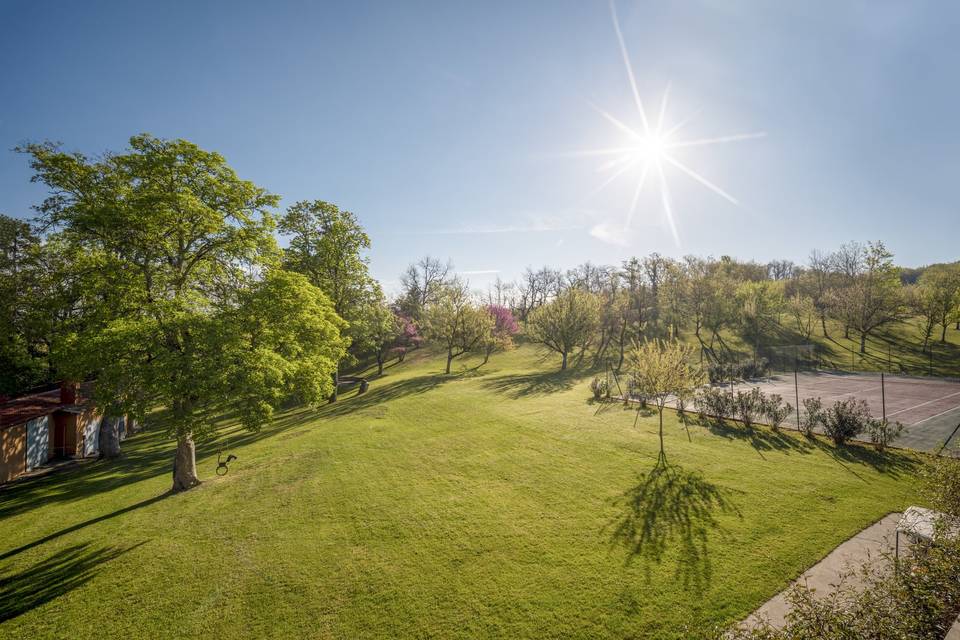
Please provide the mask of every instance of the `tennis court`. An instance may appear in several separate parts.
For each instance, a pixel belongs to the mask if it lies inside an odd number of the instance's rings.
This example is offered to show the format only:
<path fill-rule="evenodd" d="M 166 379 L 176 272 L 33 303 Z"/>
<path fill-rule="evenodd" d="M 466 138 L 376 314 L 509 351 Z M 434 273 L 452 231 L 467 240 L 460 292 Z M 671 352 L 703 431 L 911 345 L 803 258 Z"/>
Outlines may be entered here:
<path fill-rule="evenodd" d="M 894 445 L 927 451 L 937 451 L 952 434 L 960 422 L 960 380 L 874 374 L 817 371 L 773 375 L 767 378 L 735 384 L 734 389 L 757 387 L 765 394 L 777 393 L 793 405 L 807 397 L 820 397 L 825 408 L 837 400 L 854 398 L 866 401 L 874 417 L 883 417 L 884 413 L 889 421 L 900 421 L 906 428 Z M 960 436 L 953 436 L 948 447 L 960 451 Z M 788 421 L 790 426 L 796 426 L 796 411 Z"/>

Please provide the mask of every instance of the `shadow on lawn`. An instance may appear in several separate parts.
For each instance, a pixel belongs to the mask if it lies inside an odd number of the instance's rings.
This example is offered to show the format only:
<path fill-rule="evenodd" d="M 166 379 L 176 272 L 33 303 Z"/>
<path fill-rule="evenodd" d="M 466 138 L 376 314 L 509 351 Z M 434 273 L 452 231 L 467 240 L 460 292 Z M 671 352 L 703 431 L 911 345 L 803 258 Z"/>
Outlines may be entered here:
<path fill-rule="evenodd" d="M 572 368 L 565 370 L 507 375 L 493 378 L 484 383 L 484 387 L 498 393 L 506 394 L 512 398 L 517 399 L 525 396 L 547 394 L 569 390 L 591 372 L 589 369 Z"/>
<path fill-rule="evenodd" d="M 70 526 L 6 552 L 0 554 L 0 560 L 5 560 L 23 552 L 84 528 L 151 505 L 164 499 L 173 494 L 168 492 L 163 494 L 146 499 L 134 504 L 114 511 Z"/>
<path fill-rule="evenodd" d="M 667 553 L 676 557 L 676 576 L 686 588 L 702 591 L 710 585 L 711 569 L 708 551 L 710 533 L 723 533 L 715 516 L 716 512 L 740 514 L 730 498 L 730 492 L 704 479 L 702 475 L 668 463 L 664 460 L 656 465 L 649 473 L 639 476 L 637 484 L 619 497 L 613 504 L 623 512 L 604 529 L 611 532 L 611 544 L 627 547 L 627 565 L 638 558 L 647 563 L 648 578 L 650 561 L 659 564 Z"/>
<path fill-rule="evenodd" d="M 93 578 L 97 570 L 107 563 L 145 543 L 141 543 L 124 548 L 112 547 L 90 548 L 89 543 L 75 545 L 59 551 L 29 568 L 16 574 L 0 576 L 0 622 L 7 621 L 55 599 L 81 586 Z"/>
<path fill-rule="evenodd" d="M 94 460 L 67 467 L 45 476 L 20 480 L 0 488 L 0 518 L 6 518 L 56 503 L 67 503 L 143 481 L 172 473 L 175 444 L 166 432 L 170 415 L 162 411 L 152 415 L 147 428 L 124 442 L 121 457 L 114 460 Z M 339 415 L 364 409 L 401 396 L 426 392 L 457 376 L 432 375 L 407 379 L 380 386 L 383 379 L 379 379 L 366 394 L 342 396 L 338 403 L 318 408 L 294 405 L 278 413 L 271 424 L 256 432 L 248 431 L 237 425 L 237 413 L 228 413 L 213 419 L 217 425 L 211 437 L 196 441 L 198 470 L 202 478 L 214 472 L 217 451 L 227 452 L 304 425 L 318 417 Z"/>
<path fill-rule="evenodd" d="M 372 385 L 368 391 L 361 395 L 354 395 L 344 398 L 333 404 L 324 405 L 311 413 L 315 416 L 332 417 L 364 410 L 393 400 L 401 397 L 422 394 L 432 390 L 447 382 L 460 378 L 462 374 L 453 373 L 449 374 L 431 374 L 413 377 L 380 386 Z"/>
<path fill-rule="evenodd" d="M 698 422 L 713 434 L 723 438 L 747 441 L 758 453 L 762 458 L 765 451 L 773 451 L 807 453 L 811 452 L 814 447 L 812 443 L 805 439 L 799 438 L 762 426 L 752 426 L 748 427 L 739 422 L 733 423 L 723 420 L 707 418 Z"/>

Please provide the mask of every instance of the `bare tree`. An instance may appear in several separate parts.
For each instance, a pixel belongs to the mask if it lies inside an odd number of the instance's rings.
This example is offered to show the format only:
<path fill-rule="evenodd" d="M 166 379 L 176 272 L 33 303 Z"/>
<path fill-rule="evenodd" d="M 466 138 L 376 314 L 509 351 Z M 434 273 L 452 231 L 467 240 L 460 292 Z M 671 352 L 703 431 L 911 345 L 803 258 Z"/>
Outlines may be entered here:
<path fill-rule="evenodd" d="M 415 263 L 410 264 L 400 277 L 403 292 L 401 296 L 400 306 L 407 315 L 416 318 L 420 318 L 426 306 L 437 300 L 444 285 L 449 282 L 452 265 L 449 260 L 445 263 L 429 256 L 425 256 Z"/>

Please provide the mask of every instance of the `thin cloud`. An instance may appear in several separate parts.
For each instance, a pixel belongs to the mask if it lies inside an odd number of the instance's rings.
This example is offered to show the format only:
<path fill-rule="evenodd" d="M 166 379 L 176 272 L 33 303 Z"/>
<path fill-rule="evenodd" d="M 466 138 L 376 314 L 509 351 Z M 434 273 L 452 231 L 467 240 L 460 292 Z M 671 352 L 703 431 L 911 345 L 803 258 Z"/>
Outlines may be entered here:
<path fill-rule="evenodd" d="M 456 229 L 432 229 L 399 231 L 398 233 L 414 235 L 469 235 L 490 234 L 555 232 L 577 230 L 582 230 L 584 226 L 574 225 L 563 225 L 535 224 L 533 225 L 511 225 L 495 227 L 467 227 Z"/>
<path fill-rule="evenodd" d="M 627 231 L 622 228 L 616 228 L 607 223 L 600 223 L 590 229 L 589 234 L 593 237 L 609 244 L 620 246 L 628 246 Z"/>

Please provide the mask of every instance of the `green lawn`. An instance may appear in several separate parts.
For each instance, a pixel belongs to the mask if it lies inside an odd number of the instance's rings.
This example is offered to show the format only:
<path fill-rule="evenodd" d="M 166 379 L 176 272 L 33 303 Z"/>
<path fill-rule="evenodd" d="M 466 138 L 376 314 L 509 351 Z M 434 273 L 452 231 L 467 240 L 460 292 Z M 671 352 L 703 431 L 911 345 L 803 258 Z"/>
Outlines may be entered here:
<path fill-rule="evenodd" d="M 763 429 L 690 425 L 687 431 L 672 414 L 665 425 L 669 468 L 650 474 L 657 459 L 656 419 L 614 406 L 590 403 L 586 372 L 556 373 L 557 361 L 524 346 L 477 369 L 477 360 L 455 361 L 456 373 L 442 376 L 442 362 L 419 352 L 386 372 L 363 397 L 348 393 L 340 403 L 317 410 L 293 409 L 257 435 L 226 427 L 220 440 L 200 447 L 203 486 L 184 494 L 168 496 L 172 445 L 150 430 L 125 442 L 126 459 L 114 464 L 96 463 L 0 491 L 0 638 L 505 637 L 696 637 L 717 624 L 740 619 L 850 535 L 887 513 L 913 503 L 916 459 L 900 452 L 881 457 L 859 446 L 844 450 Z M 220 447 L 239 456 L 226 478 L 212 475 Z"/>

